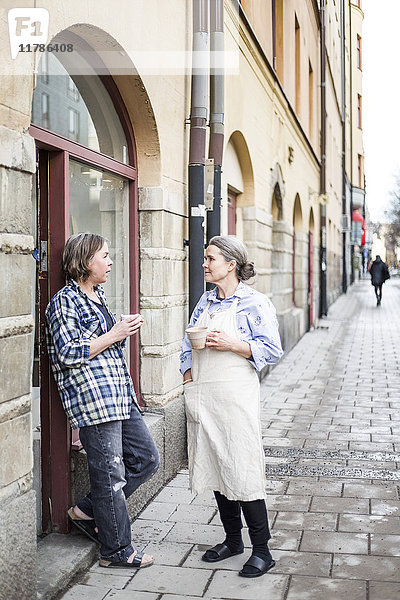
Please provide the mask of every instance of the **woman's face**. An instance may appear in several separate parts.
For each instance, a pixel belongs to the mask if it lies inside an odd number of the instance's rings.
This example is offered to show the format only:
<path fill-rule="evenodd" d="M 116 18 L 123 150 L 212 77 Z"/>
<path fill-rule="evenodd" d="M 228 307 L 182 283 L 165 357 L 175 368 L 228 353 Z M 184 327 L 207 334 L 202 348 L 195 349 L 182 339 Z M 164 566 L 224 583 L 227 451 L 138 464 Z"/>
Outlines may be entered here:
<path fill-rule="evenodd" d="M 105 283 L 109 274 L 113 263 L 109 256 L 109 251 L 107 243 L 104 243 L 103 247 L 98 251 L 96 253 L 92 259 L 89 264 L 90 273 L 89 278 L 90 282 L 94 285 Z"/>
<path fill-rule="evenodd" d="M 232 272 L 235 273 L 235 261 L 227 262 L 223 256 L 219 248 L 213 245 L 209 245 L 206 250 L 203 266 L 205 277 L 205 282 L 214 283 L 217 285 L 231 276 Z"/>

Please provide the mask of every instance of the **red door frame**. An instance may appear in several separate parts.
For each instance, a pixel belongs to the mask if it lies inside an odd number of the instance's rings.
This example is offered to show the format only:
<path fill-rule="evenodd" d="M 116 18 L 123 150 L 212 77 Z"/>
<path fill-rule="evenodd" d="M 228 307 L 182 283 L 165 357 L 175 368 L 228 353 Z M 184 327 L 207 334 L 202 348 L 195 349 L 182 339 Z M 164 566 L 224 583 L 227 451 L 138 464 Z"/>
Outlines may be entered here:
<path fill-rule="evenodd" d="M 40 318 L 41 423 L 42 427 L 42 526 L 44 532 L 56 531 L 67 534 L 68 526 L 66 511 L 71 502 L 70 471 L 70 428 L 61 404 L 54 379 L 50 373 L 50 367 L 45 345 L 45 327 L 44 312 L 49 299 L 65 284 L 59 268 L 62 250 L 69 233 L 69 159 L 73 158 L 90 166 L 113 172 L 129 179 L 129 249 L 130 297 L 130 312 L 135 313 L 139 311 L 139 259 L 137 167 L 128 165 L 32 124 L 29 131 L 41 153 L 39 163 L 40 193 L 39 222 L 39 249 L 42 241 L 48 241 L 47 273 L 41 263 L 39 270 Z M 132 128 L 121 99 L 115 88 L 113 98 L 127 137 L 130 163 L 136 165 L 136 154 Z M 139 360 L 139 338 L 137 335 L 131 347 L 130 368 L 139 399 L 140 397 Z M 112 85 L 109 81 L 106 87 L 110 93 Z"/>
<path fill-rule="evenodd" d="M 308 328 L 309 330 L 313 325 L 314 320 L 313 307 L 313 266 L 314 254 L 313 233 L 309 230 L 309 243 L 308 254 L 309 258 L 308 265 L 309 269 L 308 284 L 308 315 L 309 319 Z"/>

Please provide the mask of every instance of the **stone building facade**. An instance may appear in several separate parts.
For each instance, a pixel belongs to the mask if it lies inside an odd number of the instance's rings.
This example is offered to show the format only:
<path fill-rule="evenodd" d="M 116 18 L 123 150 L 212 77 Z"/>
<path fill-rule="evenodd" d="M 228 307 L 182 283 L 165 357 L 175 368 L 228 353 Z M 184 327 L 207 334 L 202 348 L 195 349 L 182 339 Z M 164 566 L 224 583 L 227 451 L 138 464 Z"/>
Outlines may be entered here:
<path fill-rule="evenodd" d="M 132 372 L 162 456 L 161 472 L 134 500 L 133 514 L 173 475 L 185 459 L 185 432 L 179 354 L 188 315 L 188 250 L 183 241 L 188 238 L 188 158 L 190 102 L 190 53 L 192 37 L 192 3 L 183 0 L 113 1 L 113 11 L 107 2 L 45 0 L 41 4 L 49 13 L 48 41 L 54 52 L 21 52 L 13 59 L 6 44 L 1 48 L 0 103 L 0 278 L 3 291 L 0 302 L 0 363 L 2 383 L 0 393 L 0 536 L 1 580 L 9 582 L 0 589 L 0 598 L 35 598 L 36 533 L 67 532 L 65 510 L 87 483 L 83 453 L 70 449 L 78 446 L 65 421 L 49 370 L 44 343 L 43 312 L 46 302 L 63 283 L 59 271 L 59 256 L 68 234 L 94 228 L 110 239 L 114 263 L 112 279 L 106 291 L 116 314 L 140 310 L 145 319 L 139 340 L 128 349 Z M 284 348 L 289 349 L 310 328 L 318 324 L 320 300 L 321 203 L 326 203 L 327 291 L 329 303 L 340 293 L 342 268 L 341 61 L 337 3 L 327 0 L 328 30 L 326 50 L 329 61 L 327 84 L 327 192 L 321 197 L 320 3 L 313 0 L 244 0 L 240 3 L 224 0 L 225 46 L 236 62 L 225 74 L 225 134 L 222 185 L 222 233 L 236 233 L 247 245 L 259 273 L 254 285 L 270 297 L 277 308 Z M 1 39 L 8 39 L 7 20 L 14 3 L 10 0 L 1 5 Z M 347 180 L 354 182 L 354 166 Z M 27 8 L 37 8 L 36 3 L 26 2 Z"/>

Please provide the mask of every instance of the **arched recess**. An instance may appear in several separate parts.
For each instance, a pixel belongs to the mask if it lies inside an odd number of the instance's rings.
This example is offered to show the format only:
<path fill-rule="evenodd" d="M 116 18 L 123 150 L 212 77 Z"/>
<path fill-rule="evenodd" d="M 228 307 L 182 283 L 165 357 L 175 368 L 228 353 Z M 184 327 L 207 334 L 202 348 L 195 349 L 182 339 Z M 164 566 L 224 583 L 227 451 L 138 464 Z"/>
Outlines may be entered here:
<path fill-rule="evenodd" d="M 283 220 L 284 217 L 283 212 L 283 202 L 285 195 L 285 187 L 282 170 L 280 165 L 277 161 L 272 169 L 271 167 L 271 188 L 271 206 L 270 210 L 274 221 Z"/>
<path fill-rule="evenodd" d="M 314 286 L 315 288 L 314 279 L 314 245 L 315 241 L 314 239 L 315 227 L 314 212 L 312 206 L 310 210 L 308 226 L 308 282 L 307 289 L 308 287 L 307 299 L 308 329 L 313 328 L 315 311 L 314 308 Z"/>
<path fill-rule="evenodd" d="M 303 261 L 306 254 L 304 246 L 305 245 L 302 208 L 299 194 L 296 194 L 293 210 L 293 217 L 292 221 L 293 227 L 293 240 L 292 249 L 293 253 L 292 258 L 292 299 L 294 306 L 304 306 L 305 304 L 304 292 L 305 288 L 304 277 Z"/>
<path fill-rule="evenodd" d="M 50 43 L 74 43 L 74 52 L 67 56 L 68 52 L 63 54 L 63 60 L 72 60 L 75 51 L 81 51 L 84 55 L 88 55 L 97 74 L 106 76 L 112 73 L 111 77 L 117 87 L 134 132 L 136 149 L 139 187 L 152 187 L 160 185 L 162 172 L 160 143 L 156 119 L 150 98 L 143 81 L 130 57 L 122 46 L 107 32 L 89 24 L 80 23 L 71 26 L 67 29 L 57 34 Z"/>
<path fill-rule="evenodd" d="M 271 211 L 273 222 L 279 221 L 283 221 L 283 206 L 281 190 L 279 184 L 280 183 L 276 183 L 273 192 L 271 206 Z"/>
<path fill-rule="evenodd" d="M 272 247 L 271 260 L 271 289 L 273 296 L 273 300 L 277 308 L 278 314 L 284 313 L 292 307 L 292 229 L 291 220 L 284 221 L 287 216 L 285 204 L 285 186 L 282 171 L 279 163 L 275 163 L 275 167 L 271 169 L 271 195 L 269 199 L 270 212 L 272 220 L 271 243 Z"/>
<path fill-rule="evenodd" d="M 243 208 L 254 205 L 254 185 L 253 168 L 247 143 L 243 135 L 240 131 L 235 131 L 230 135 L 224 154 L 223 181 L 224 206 L 222 222 L 222 233 L 234 233 L 241 239 L 246 242 L 244 238 L 244 233 L 243 220 L 245 217 Z"/>
<path fill-rule="evenodd" d="M 43 531 L 66 532 L 68 528 L 65 513 L 71 502 L 70 450 L 71 436 L 44 350 L 45 308 L 52 295 L 65 284 L 59 269 L 60 257 L 65 240 L 71 233 L 90 230 L 102 234 L 111 241 L 114 264 L 113 276 L 107 284 L 107 297 L 115 313 L 139 312 L 139 251 L 138 188 L 139 168 L 144 172 L 139 181 L 142 185 L 157 186 L 161 183 L 160 147 L 154 114 L 144 86 L 130 60 L 119 44 L 105 32 L 90 25 L 78 24 L 57 34 L 49 44 L 73 44 L 73 52 L 58 52 L 57 56 L 44 53 L 39 64 L 36 89 L 33 94 L 33 123 L 29 131 L 36 141 L 39 167 L 34 188 L 38 190 L 36 207 L 37 226 L 35 237 L 39 255 L 36 284 L 40 301 L 36 307 L 36 329 L 35 366 L 40 369 L 40 424 L 42 451 L 42 485 Z M 130 366 L 136 389 L 139 394 L 139 342 L 135 340 L 130 348 Z M 115 75 L 115 65 L 110 62 L 118 56 L 119 75 Z"/>

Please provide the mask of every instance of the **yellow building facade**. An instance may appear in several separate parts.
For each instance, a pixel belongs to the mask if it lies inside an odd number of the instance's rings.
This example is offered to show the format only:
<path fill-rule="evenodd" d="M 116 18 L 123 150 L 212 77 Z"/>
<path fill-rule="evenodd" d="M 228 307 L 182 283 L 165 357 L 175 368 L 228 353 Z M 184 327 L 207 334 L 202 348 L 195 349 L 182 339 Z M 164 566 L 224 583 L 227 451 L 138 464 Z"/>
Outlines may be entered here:
<path fill-rule="evenodd" d="M 4 292 L 0 299 L 0 357 L 3 382 L 0 401 L 1 502 L 0 523 L 2 578 L 8 581 L 7 597 L 31 598 L 35 588 L 36 533 L 66 532 L 65 510 L 87 484 L 84 459 L 76 449 L 54 389 L 45 350 L 43 312 L 47 301 L 63 284 L 59 270 L 60 253 L 68 234 L 93 229 L 109 238 L 114 265 L 106 293 L 116 314 L 140 311 L 145 319 L 139 340 L 128 349 L 131 371 L 162 458 L 160 471 L 131 508 L 134 515 L 179 468 L 185 458 L 185 429 L 179 356 L 188 316 L 188 159 L 189 155 L 192 47 L 192 3 L 184 0 L 116 0 L 112 2 L 83 0 L 26 2 L 26 13 L 10 14 L 16 3 L 6 0 L 1 7 L 1 39 L 8 40 L 10 30 L 23 47 L 14 58 L 7 43 L 1 48 L 0 103 L 0 277 Z M 224 24 L 226 57 L 221 232 L 236 234 L 246 243 L 258 274 L 254 284 L 276 305 L 284 347 L 289 350 L 308 329 L 317 326 L 321 311 L 321 280 L 328 306 L 342 290 L 343 212 L 341 14 L 337 1 L 293 0 L 224 0 Z M 321 155 L 321 4 L 325 9 L 326 56 L 326 155 Z M 356 187 L 354 156 L 363 149 L 361 134 L 352 130 L 348 111 L 346 147 L 348 190 Z M 25 36 L 47 26 L 40 8 L 49 16 L 44 52 Z M 351 4 L 348 8 L 361 28 L 362 12 Z M 321 168 L 325 165 L 326 189 L 321 192 Z M 347 95 L 354 99 L 355 92 L 347 77 Z M 350 63 L 350 45 L 346 45 L 346 60 Z"/>

